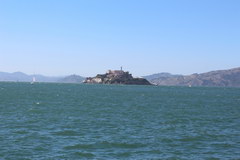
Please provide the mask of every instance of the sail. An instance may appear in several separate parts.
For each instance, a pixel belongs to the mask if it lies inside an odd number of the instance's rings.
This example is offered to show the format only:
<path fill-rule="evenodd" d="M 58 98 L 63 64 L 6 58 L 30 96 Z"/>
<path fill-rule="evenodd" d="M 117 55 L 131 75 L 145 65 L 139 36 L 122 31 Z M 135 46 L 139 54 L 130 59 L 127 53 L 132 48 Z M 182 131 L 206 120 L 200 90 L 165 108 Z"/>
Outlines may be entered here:
<path fill-rule="evenodd" d="M 34 77 L 33 76 L 31 83 L 32 84 L 36 82 L 36 78 Z"/>

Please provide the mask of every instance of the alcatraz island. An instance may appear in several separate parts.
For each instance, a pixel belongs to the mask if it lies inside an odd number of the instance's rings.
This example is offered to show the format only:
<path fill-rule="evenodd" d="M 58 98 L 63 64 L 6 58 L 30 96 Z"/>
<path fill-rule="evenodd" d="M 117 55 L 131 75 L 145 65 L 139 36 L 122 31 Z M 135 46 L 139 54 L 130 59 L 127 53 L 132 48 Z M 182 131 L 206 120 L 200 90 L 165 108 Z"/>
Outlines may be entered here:
<path fill-rule="evenodd" d="M 90 77 L 86 78 L 84 82 L 82 83 L 99 84 L 119 84 L 136 85 L 151 85 L 151 83 L 145 79 L 143 78 L 133 78 L 132 73 L 131 75 L 128 71 L 126 72 L 122 70 L 122 68 L 121 66 L 121 70 L 109 70 L 104 74 L 98 74 L 94 77 Z"/>

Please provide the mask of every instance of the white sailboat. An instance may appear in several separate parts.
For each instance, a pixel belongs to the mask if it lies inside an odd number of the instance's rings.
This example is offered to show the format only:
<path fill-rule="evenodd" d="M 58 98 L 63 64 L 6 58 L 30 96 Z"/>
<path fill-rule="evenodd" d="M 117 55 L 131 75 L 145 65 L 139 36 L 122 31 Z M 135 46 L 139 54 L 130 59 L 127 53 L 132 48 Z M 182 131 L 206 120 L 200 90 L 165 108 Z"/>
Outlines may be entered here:
<path fill-rule="evenodd" d="M 34 84 L 36 82 L 36 78 L 34 77 L 33 76 L 31 83 L 32 84 Z"/>

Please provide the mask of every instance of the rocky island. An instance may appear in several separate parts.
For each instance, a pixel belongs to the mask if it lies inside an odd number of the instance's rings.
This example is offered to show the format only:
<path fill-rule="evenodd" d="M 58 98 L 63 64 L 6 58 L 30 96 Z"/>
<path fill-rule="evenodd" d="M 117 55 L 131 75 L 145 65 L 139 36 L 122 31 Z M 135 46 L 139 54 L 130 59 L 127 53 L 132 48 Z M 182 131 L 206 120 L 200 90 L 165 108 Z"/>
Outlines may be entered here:
<path fill-rule="evenodd" d="M 98 74 L 98 75 L 94 77 L 90 77 L 86 78 L 84 82 L 83 83 L 101 84 L 119 84 L 136 85 L 151 85 L 151 83 L 145 79 L 143 78 L 133 78 L 132 74 L 129 74 L 129 72 L 125 72 L 121 69 L 122 70 L 109 70 L 107 73 L 103 74 Z"/>

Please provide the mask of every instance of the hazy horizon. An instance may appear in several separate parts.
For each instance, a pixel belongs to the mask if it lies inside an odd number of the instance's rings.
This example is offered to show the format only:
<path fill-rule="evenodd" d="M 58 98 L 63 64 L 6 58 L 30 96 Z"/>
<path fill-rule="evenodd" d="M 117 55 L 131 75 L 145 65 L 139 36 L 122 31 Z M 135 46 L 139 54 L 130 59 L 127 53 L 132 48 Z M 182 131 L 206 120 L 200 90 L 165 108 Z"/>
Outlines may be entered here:
<path fill-rule="evenodd" d="M 143 76 L 163 72 L 188 75 L 194 73 L 201 73 L 216 70 L 229 69 L 239 67 L 240 51 L 240 24 L 239 20 L 240 14 L 240 1 L 234 0 L 227 1 L 207 0 L 198 1 L 182 0 L 159 1 L 155 0 L 149 1 L 140 0 L 122 1 L 112 1 L 108 0 L 102 1 L 82 1 L 74 0 L 66 1 L 48 0 L 36 1 L 26 0 L 22 1 L 12 0 L 12 1 L 0 1 L 0 71 L 5 72 L 15 72 L 19 71 L 28 74 L 39 74 L 49 76 L 62 76 L 72 74 L 80 75 L 85 77 L 94 76 L 99 73 L 104 73 L 109 69 L 119 69 L 122 65 L 124 70 L 128 71 L 135 76 Z"/>
<path fill-rule="evenodd" d="M 39 73 L 35 73 L 31 74 L 32 73 L 27 73 L 20 71 L 10 72 L 0 71 L 0 72 L 9 73 L 11 74 L 16 73 L 18 72 L 23 73 L 30 76 L 36 75 L 50 77 L 64 77 L 74 75 L 85 77 L 91 77 L 96 75 L 87 76 L 84 76 L 80 74 L 72 73 L 71 73 L 64 75 L 47 75 Z M 197 74 L 195 73 L 200 74 L 205 73 L 213 71 L 227 70 L 231 69 L 240 68 L 240 67 L 236 67 L 234 68 L 223 69 L 219 69 L 203 72 L 199 73 L 195 72 L 188 74 L 179 74 L 167 72 L 159 72 L 153 73 L 146 75 L 136 76 L 132 73 L 130 71 L 130 75 L 131 74 L 135 77 L 149 76 L 151 75 L 164 73 L 168 73 L 174 75 L 182 75 L 189 76 L 187 75 Z M 103 74 L 107 72 L 107 71 L 105 72 L 101 72 L 101 73 L 99 72 L 98 74 Z"/>

